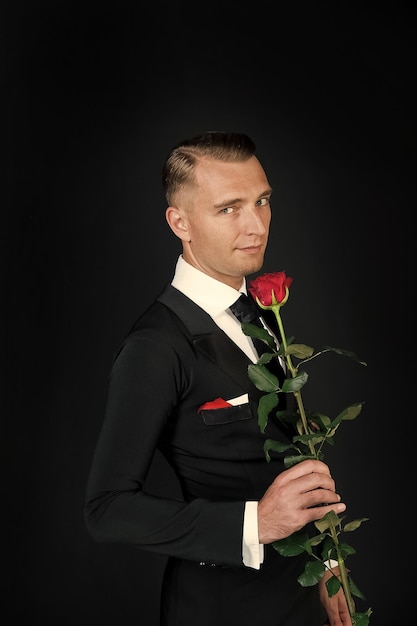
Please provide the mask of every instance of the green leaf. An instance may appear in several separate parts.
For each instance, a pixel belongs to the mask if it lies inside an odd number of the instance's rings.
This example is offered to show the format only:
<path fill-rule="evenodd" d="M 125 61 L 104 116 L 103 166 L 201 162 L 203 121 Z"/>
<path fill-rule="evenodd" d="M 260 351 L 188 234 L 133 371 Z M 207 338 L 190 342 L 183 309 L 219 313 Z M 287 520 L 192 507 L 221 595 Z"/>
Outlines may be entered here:
<path fill-rule="evenodd" d="M 274 451 L 280 453 L 284 452 L 289 449 L 294 447 L 289 444 L 284 444 L 280 442 L 271 439 L 267 439 L 264 443 L 263 447 L 266 458 L 269 463 L 270 457 L 269 451 Z"/>
<path fill-rule="evenodd" d="M 352 555 L 356 553 L 356 551 L 353 547 L 346 543 L 340 543 L 339 546 L 339 550 L 343 560 L 346 560 L 348 556 Z"/>
<path fill-rule="evenodd" d="M 364 595 L 359 589 L 350 576 L 348 577 L 349 587 L 349 588 L 352 594 L 353 595 L 363 600 L 366 599 Z"/>
<path fill-rule="evenodd" d="M 314 350 L 313 348 L 304 344 L 292 344 L 287 346 L 286 355 L 292 355 L 300 359 L 304 359 L 309 357 L 313 354 Z"/>
<path fill-rule="evenodd" d="M 338 526 L 342 522 L 343 518 L 341 518 L 332 510 L 327 513 L 320 519 L 313 523 L 320 532 L 324 532 L 329 529 L 329 528 L 332 523 L 334 527 Z"/>
<path fill-rule="evenodd" d="M 311 554 L 311 549 L 307 532 L 302 529 L 301 530 L 293 533 L 290 536 L 272 543 L 273 548 L 282 556 L 289 557 L 298 555 L 306 551 Z"/>
<path fill-rule="evenodd" d="M 309 433 L 311 434 L 302 435 L 298 435 L 294 436 L 293 440 L 294 442 L 299 441 L 305 443 L 309 442 L 307 441 L 311 441 L 315 444 L 314 445 L 319 443 L 323 441 L 326 437 L 319 433 Z"/>
<path fill-rule="evenodd" d="M 262 433 L 264 433 L 268 421 L 268 417 L 270 413 L 278 404 L 278 398 L 277 393 L 273 392 L 268 394 L 261 396 L 258 406 L 258 421 L 259 427 Z"/>
<path fill-rule="evenodd" d="M 274 339 L 269 332 L 265 329 L 261 328 L 254 324 L 242 323 L 241 327 L 244 334 L 253 338 L 256 338 L 261 340 L 274 350 L 276 348 Z"/>
<path fill-rule="evenodd" d="M 337 577 L 333 575 L 328 579 L 326 583 L 326 587 L 328 594 L 329 598 L 335 595 L 339 590 L 341 586 L 341 582 L 340 581 Z"/>
<path fill-rule="evenodd" d="M 371 609 L 367 609 L 369 610 L 365 613 L 354 613 L 351 617 L 353 626 L 369 626 L 370 616 L 372 613 Z"/>
<path fill-rule="evenodd" d="M 353 531 L 360 527 L 362 523 L 362 522 L 369 521 L 369 518 L 364 517 L 364 518 L 357 519 L 345 524 L 343 530 L 347 532 Z"/>
<path fill-rule="evenodd" d="M 318 583 L 322 578 L 324 574 L 325 570 L 324 564 L 320 561 L 308 561 L 305 566 L 304 572 L 298 577 L 298 581 L 301 586 L 306 587 L 312 586 Z"/>
<path fill-rule="evenodd" d="M 337 560 L 337 554 L 335 546 L 333 539 L 330 535 L 326 533 L 323 542 L 322 541 L 321 558 L 325 561 L 332 559 Z"/>
<path fill-rule="evenodd" d="M 304 371 L 300 373 L 296 376 L 297 377 L 285 379 L 282 387 L 282 391 L 286 393 L 293 393 L 300 390 L 306 383 L 308 379 L 308 374 Z"/>
<path fill-rule="evenodd" d="M 316 460 L 317 458 L 316 456 L 309 454 L 297 454 L 299 455 L 286 456 L 284 460 L 284 465 L 286 469 L 304 460 L 312 460 L 310 459 Z"/>
<path fill-rule="evenodd" d="M 326 431 L 330 428 L 331 422 L 330 418 L 328 416 L 318 412 L 314 411 L 314 412 L 309 413 L 308 417 L 309 421 L 315 423 L 321 430 L 325 430 Z"/>
<path fill-rule="evenodd" d="M 331 428 L 337 428 L 342 421 L 349 421 L 353 420 L 360 414 L 362 407 L 364 403 L 360 402 L 361 403 L 356 403 L 344 409 L 331 423 Z"/>
<path fill-rule="evenodd" d="M 248 374 L 250 379 L 259 390 L 269 392 L 276 392 L 280 390 L 278 378 L 271 373 L 264 365 L 254 364 L 250 364 L 248 367 Z"/>
<path fill-rule="evenodd" d="M 299 419 L 299 414 L 293 411 L 284 410 L 280 410 L 275 413 L 275 414 L 278 419 L 287 424 L 289 423 L 291 424 L 295 424 Z"/>
<path fill-rule="evenodd" d="M 310 538 L 310 543 L 312 546 L 316 546 L 320 544 L 323 541 L 328 538 L 328 535 L 324 533 L 322 533 L 318 535 L 313 536 L 315 537 Z"/>
<path fill-rule="evenodd" d="M 336 348 L 329 346 L 324 346 L 323 352 L 324 351 L 331 351 L 343 356 L 346 356 L 356 361 L 362 365 L 367 366 L 367 363 L 358 359 L 358 358 L 354 352 L 338 348 Z"/>
<path fill-rule="evenodd" d="M 270 352 L 264 352 L 259 358 L 257 362 L 257 364 L 261 364 L 265 365 L 269 363 L 273 358 L 276 358 L 276 353 Z"/>

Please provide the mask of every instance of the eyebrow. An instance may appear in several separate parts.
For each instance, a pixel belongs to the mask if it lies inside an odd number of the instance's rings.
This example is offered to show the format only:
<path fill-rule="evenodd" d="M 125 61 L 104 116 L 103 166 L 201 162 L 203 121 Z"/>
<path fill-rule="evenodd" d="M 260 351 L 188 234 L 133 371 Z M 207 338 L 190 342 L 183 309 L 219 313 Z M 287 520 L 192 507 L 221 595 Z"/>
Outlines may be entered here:
<path fill-rule="evenodd" d="M 217 203 L 213 206 L 214 209 L 223 207 L 233 205 L 242 201 L 242 198 L 238 197 L 236 198 L 235 198 Z M 260 194 L 259 193 L 258 199 L 259 199 L 266 196 L 271 196 L 272 192 L 272 188 L 268 188 L 265 190 Z"/>

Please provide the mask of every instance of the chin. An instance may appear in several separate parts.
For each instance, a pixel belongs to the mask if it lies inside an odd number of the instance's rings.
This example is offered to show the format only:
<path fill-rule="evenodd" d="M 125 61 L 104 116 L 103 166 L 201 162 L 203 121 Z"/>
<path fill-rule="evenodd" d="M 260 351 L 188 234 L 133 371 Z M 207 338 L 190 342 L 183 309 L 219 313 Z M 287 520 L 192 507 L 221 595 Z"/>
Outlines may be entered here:
<path fill-rule="evenodd" d="M 254 273 L 258 271 L 262 268 L 264 260 L 264 250 L 260 251 L 259 249 L 250 254 L 247 252 L 239 255 L 238 264 L 238 268 L 239 274 L 243 276 Z"/>
<path fill-rule="evenodd" d="M 259 271 L 262 268 L 263 264 L 263 258 L 259 260 L 254 260 L 250 263 L 246 264 L 245 272 L 245 275 L 252 274 Z"/>

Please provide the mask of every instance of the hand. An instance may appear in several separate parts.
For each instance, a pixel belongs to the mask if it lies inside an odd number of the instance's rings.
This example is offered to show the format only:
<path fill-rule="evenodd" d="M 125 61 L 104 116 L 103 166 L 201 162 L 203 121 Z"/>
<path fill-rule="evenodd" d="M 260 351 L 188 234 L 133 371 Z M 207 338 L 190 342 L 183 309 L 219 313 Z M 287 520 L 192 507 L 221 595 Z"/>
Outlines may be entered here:
<path fill-rule="evenodd" d="M 349 611 L 343 590 L 341 588 L 334 596 L 329 597 L 327 589 L 325 585 L 326 581 L 331 577 L 332 573 L 327 571 L 326 571 L 322 579 L 319 584 L 320 599 L 326 611 L 328 620 L 323 626 L 352 626 L 352 622 L 350 616 Z M 338 573 L 338 568 L 336 568 L 333 573 Z"/>
<path fill-rule="evenodd" d="M 335 484 L 327 465 L 321 461 L 315 460 L 305 460 L 278 475 L 258 503 L 258 531 L 260 543 L 267 544 L 289 536 L 311 522 L 318 520 L 331 510 L 337 514 L 342 512 L 346 509 L 346 505 L 340 502 L 340 497 L 335 491 Z"/>

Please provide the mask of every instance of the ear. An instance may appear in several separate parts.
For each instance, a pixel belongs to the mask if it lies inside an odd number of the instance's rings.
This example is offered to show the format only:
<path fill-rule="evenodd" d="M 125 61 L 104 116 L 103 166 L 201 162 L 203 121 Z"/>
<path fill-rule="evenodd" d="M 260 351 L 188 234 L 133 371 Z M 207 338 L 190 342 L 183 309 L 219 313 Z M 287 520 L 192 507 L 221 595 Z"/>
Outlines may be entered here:
<path fill-rule="evenodd" d="M 171 229 L 177 237 L 184 241 L 190 242 L 190 237 L 188 227 L 188 223 L 181 210 L 175 207 L 170 206 L 166 210 L 166 219 Z"/>

